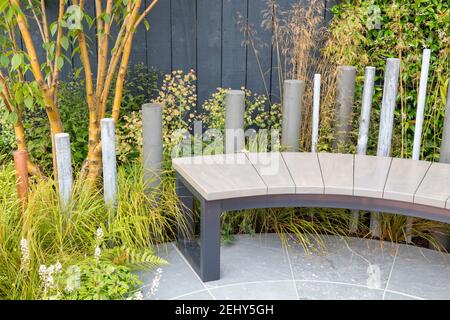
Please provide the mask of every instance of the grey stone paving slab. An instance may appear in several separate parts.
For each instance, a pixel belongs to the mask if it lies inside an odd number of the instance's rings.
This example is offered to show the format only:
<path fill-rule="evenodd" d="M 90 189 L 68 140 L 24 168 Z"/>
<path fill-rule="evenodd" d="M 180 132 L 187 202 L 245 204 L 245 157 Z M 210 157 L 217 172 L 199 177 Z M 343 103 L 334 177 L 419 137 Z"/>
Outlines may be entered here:
<path fill-rule="evenodd" d="M 170 263 L 161 267 L 163 271 L 158 289 L 155 295 L 150 299 L 169 299 L 190 292 L 204 290 L 205 287 L 196 274 L 191 269 L 175 249 L 171 243 L 166 247 L 161 247 L 158 251 L 159 256 L 167 260 Z M 148 296 L 149 290 L 154 277 L 154 272 L 144 273 L 141 278 L 147 286 L 142 289 L 144 297 Z"/>
<path fill-rule="evenodd" d="M 318 153 L 319 161 L 325 188 L 324 191 L 325 194 L 332 194 L 353 195 L 353 166 L 354 156 L 350 154 L 340 154 L 322 153 Z"/>
<path fill-rule="evenodd" d="M 283 246 L 279 236 L 275 233 L 263 233 L 259 234 L 250 235 L 246 234 L 238 235 L 237 237 L 240 243 L 258 248 L 262 248 L 283 251 Z"/>
<path fill-rule="evenodd" d="M 287 167 L 281 156 L 281 154 L 277 152 L 271 153 L 248 153 L 247 156 L 250 161 L 258 172 L 266 185 L 269 194 L 278 194 L 295 193 L 295 185 L 291 177 Z"/>
<path fill-rule="evenodd" d="M 292 280 L 289 262 L 287 254 L 282 251 L 281 246 L 279 250 L 274 250 L 270 247 L 259 245 L 257 241 L 251 244 L 238 236 L 232 245 L 221 246 L 221 279 L 216 281 L 206 282 L 207 287 L 215 287 L 234 283 L 258 281 L 288 280 Z"/>
<path fill-rule="evenodd" d="M 338 300 L 381 300 L 383 296 L 383 290 L 344 284 L 319 282 L 310 282 L 296 281 L 296 285 L 300 301 L 301 300 L 327 300 L 331 299 Z"/>
<path fill-rule="evenodd" d="M 395 293 L 387 291 L 386 291 L 384 296 L 384 300 L 423 300 L 418 297 L 415 297 L 404 294 L 399 293 Z"/>
<path fill-rule="evenodd" d="M 277 300 L 297 300 L 297 294 L 293 281 L 284 281 L 282 282 L 272 282 L 250 283 L 241 284 L 224 286 L 216 288 L 210 290 L 212 294 L 216 299 L 223 300 L 229 300 L 233 299 L 248 300 L 254 299 L 261 300 L 266 300 L 270 299 Z"/>
<path fill-rule="evenodd" d="M 162 267 L 163 271 L 160 285 L 155 296 L 151 297 L 147 296 L 154 276 L 154 271 L 139 273 L 144 282 L 143 295 L 151 299 L 269 299 L 297 299 L 297 294 L 300 299 L 384 299 L 400 299 L 450 299 L 450 255 L 442 254 L 432 250 L 374 240 L 355 238 L 342 238 L 331 236 L 325 237 L 326 249 L 324 253 L 305 254 L 301 247 L 290 241 L 288 253 L 284 252 L 278 234 L 258 234 L 253 236 L 247 235 L 237 235 L 234 245 L 222 247 L 222 279 L 214 282 L 202 283 L 171 244 L 158 246 L 157 254 L 167 260 L 170 264 Z"/>
<path fill-rule="evenodd" d="M 417 161 L 406 159 L 393 158 L 386 183 L 383 195 L 383 198 L 387 199 L 410 202 L 413 202 L 413 198 L 416 191 L 425 174 L 430 166 L 432 162 L 421 161 Z"/>
<path fill-rule="evenodd" d="M 180 174 L 207 200 L 214 200 L 237 197 L 263 195 L 267 193 L 267 188 L 263 181 L 244 153 L 238 153 L 236 154 L 212 155 L 206 156 L 178 158 L 172 160 L 173 168 Z"/>
<path fill-rule="evenodd" d="M 450 166 L 445 163 L 433 163 L 430 167 L 416 192 L 414 196 L 414 202 L 416 203 L 433 206 L 444 208 L 446 207 L 446 202 L 450 195 Z"/>
<path fill-rule="evenodd" d="M 283 152 L 282 156 L 296 185 L 296 193 L 301 193 L 324 194 L 324 187 L 320 168 L 318 158 L 316 153 Z"/>
<path fill-rule="evenodd" d="M 338 282 L 366 286 L 381 289 L 385 288 L 396 252 L 397 245 L 388 243 L 354 238 L 325 237 L 326 252 L 320 253 L 307 254 L 302 248 L 296 248 L 292 245 L 293 250 L 289 251 L 294 276 L 296 280 L 317 280 L 333 282 Z"/>
<path fill-rule="evenodd" d="M 387 289 L 404 293 L 428 299 L 450 299 L 450 255 L 431 250 L 409 246 L 401 246 L 393 269 Z"/>
<path fill-rule="evenodd" d="M 354 176 L 354 195 L 357 196 L 373 197 L 382 198 L 383 192 L 392 158 L 360 155 L 355 155 Z"/>

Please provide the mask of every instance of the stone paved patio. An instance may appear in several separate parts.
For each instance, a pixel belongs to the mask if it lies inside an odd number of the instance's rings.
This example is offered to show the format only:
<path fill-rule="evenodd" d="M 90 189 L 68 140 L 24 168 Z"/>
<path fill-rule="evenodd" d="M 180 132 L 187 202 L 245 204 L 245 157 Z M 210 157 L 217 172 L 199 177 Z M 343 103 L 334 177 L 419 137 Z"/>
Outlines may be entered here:
<path fill-rule="evenodd" d="M 163 271 L 159 289 L 153 299 L 380 299 L 450 299 L 450 255 L 427 249 L 372 240 L 356 238 L 342 238 L 331 236 L 325 238 L 326 248 L 322 253 L 307 254 L 303 248 L 293 242 L 283 249 L 281 242 L 276 234 L 264 234 L 252 236 L 240 234 L 232 245 L 222 247 L 221 256 L 221 280 L 203 283 L 188 264 L 173 243 L 158 246 L 158 254 L 170 263 L 162 267 Z M 140 274 L 145 284 L 142 290 L 147 297 L 154 273 L 150 272 Z"/>

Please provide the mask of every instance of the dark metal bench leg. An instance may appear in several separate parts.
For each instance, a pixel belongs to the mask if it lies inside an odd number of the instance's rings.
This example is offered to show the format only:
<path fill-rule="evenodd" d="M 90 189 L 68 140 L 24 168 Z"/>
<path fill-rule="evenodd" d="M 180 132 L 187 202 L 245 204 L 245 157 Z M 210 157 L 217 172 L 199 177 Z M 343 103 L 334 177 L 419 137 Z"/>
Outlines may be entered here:
<path fill-rule="evenodd" d="M 178 241 L 185 242 L 194 241 L 194 230 L 195 228 L 193 215 L 194 207 L 194 198 L 192 194 L 177 177 L 176 182 L 176 193 L 181 203 L 180 209 L 183 215 L 184 224 L 178 224 L 178 228 L 177 233 Z"/>
<path fill-rule="evenodd" d="M 203 281 L 211 281 L 220 279 L 220 217 L 222 209 L 220 201 L 207 201 L 203 200 L 201 206 L 200 255 L 200 276 Z"/>

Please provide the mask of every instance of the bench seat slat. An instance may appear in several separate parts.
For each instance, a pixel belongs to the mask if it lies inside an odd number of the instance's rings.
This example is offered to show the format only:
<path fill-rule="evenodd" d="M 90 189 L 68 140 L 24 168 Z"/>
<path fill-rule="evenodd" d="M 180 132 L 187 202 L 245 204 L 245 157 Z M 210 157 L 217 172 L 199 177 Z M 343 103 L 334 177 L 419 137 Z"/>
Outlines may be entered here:
<path fill-rule="evenodd" d="M 172 160 L 173 168 L 180 174 L 207 200 L 217 200 L 229 198 L 263 195 L 267 194 L 267 187 L 244 153 L 235 154 L 213 155 L 192 157 L 178 158 Z"/>
<path fill-rule="evenodd" d="M 384 190 L 383 198 L 393 200 L 409 202 L 413 203 L 414 195 L 431 164 L 431 162 L 406 159 L 393 158 L 386 183 Z"/>
<path fill-rule="evenodd" d="M 414 196 L 414 203 L 422 204 L 427 205 L 444 208 L 446 207 L 446 203 L 450 195 L 450 165 L 442 163 L 432 163 L 432 164 L 425 176 L 418 189 Z"/>
<path fill-rule="evenodd" d="M 248 153 L 247 156 L 250 161 L 253 165 L 264 182 L 267 186 L 268 194 L 291 194 L 295 193 L 295 185 L 291 177 L 287 167 L 279 152 L 269 153 Z"/>
<path fill-rule="evenodd" d="M 318 155 L 319 161 L 324 183 L 325 190 L 325 194 L 353 195 L 353 176 L 354 156 L 350 154 L 342 154 L 320 153 Z"/>
<path fill-rule="evenodd" d="M 301 194 L 324 194 L 324 188 L 322 176 L 318 160 L 317 154 L 315 153 L 282 152 L 282 156 L 294 181 L 296 188 L 296 193 Z"/>
<path fill-rule="evenodd" d="M 354 174 L 354 195 L 359 196 L 379 198 L 383 198 L 383 190 L 385 185 L 392 159 L 389 157 L 381 157 L 361 155 L 355 155 Z"/>

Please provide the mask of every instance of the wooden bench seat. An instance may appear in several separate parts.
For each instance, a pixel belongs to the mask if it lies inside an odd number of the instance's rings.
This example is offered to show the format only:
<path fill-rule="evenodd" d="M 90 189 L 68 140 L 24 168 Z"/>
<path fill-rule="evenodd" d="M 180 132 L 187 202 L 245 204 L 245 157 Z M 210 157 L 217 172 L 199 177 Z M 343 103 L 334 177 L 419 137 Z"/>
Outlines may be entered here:
<path fill-rule="evenodd" d="M 191 223 L 192 197 L 197 197 L 201 204 L 201 215 L 200 246 L 193 238 L 192 226 L 179 234 L 179 247 L 197 271 L 204 281 L 219 279 L 220 273 L 220 215 L 222 211 L 270 207 L 328 207 L 383 211 L 450 223 L 450 164 L 436 163 L 386 157 L 323 153 L 275 152 L 273 153 L 242 153 L 181 158 L 173 159 L 172 164 L 177 176 L 177 191 L 184 205 L 185 215 Z"/>

